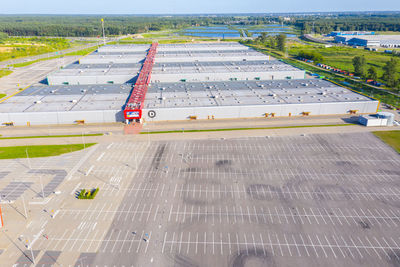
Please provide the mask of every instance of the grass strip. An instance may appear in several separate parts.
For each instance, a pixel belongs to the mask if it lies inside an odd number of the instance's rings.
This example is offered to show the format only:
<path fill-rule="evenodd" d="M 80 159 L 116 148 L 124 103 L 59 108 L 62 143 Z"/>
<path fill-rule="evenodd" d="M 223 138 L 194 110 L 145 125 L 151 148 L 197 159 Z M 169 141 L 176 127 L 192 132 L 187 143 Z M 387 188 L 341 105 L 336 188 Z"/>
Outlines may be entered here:
<path fill-rule="evenodd" d="M 101 136 L 104 134 L 100 133 L 96 133 L 98 134 L 86 134 L 82 135 L 78 134 L 72 135 L 53 135 L 35 136 L 27 136 L 9 137 L 0 137 L 0 140 L 5 139 L 25 139 L 42 138 L 54 138 L 71 137 L 78 137 L 97 136 Z"/>
<path fill-rule="evenodd" d="M 19 63 L 9 65 L 15 68 L 23 67 L 28 66 L 35 63 L 42 61 L 60 58 L 66 56 L 84 56 L 97 50 L 97 46 L 93 47 L 87 48 L 80 50 L 60 55 L 49 57 L 38 59 L 36 60 Z"/>
<path fill-rule="evenodd" d="M 80 199 L 94 199 L 97 194 L 99 190 L 99 188 L 97 188 L 90 190 L 82 189 L 79 194 L 77 198 Z"/>
<path fill-rule="evenodd" d="M 78 144 L 56 145 L 42 145 L 22 146 L 0 147 L 0 159 L 8 159 L 23 158 L 27 158 L 28 153 L 29 158 L 44 157 L 55 156 L 80 150 L 87 148 L 96 144 L 97 143 L 88 143 L 86 144 Z"/>
<path fill-rule="evenodd" d="M 211 132 L 232 131 L 253 130 L 278 129 L 299 128 L 324 127 L 328 127 L 343 126 L 351 126 L 356 124 L 329 124 L 327 125 L 306 125 L 290 126 L 286 126 L 264 127 L 260 127 L 238 128 L 233 128 L 211 129 L 205 129 L 181 130 L 159 131 L 155 131 L 147 132 L 143 131 L 139 134 L 158 134 L 171 133 L 175 133 L 190 132 L 188 133 L 197 132 Z"/>
<path fill-rule="evenodd" d="M 0 69 L 0 78 L 3 77 L 4 77 L 11 74 L 13 72 L 11 70 L 7 69 Z"/>
<path fill-rule="evenodd" d="M 379 138 L 384 142 L 393 148 L 399 153 L 400 153 L 400 130 L 394 130 L 390 131 L 376 131 L 372 133 Z"/>

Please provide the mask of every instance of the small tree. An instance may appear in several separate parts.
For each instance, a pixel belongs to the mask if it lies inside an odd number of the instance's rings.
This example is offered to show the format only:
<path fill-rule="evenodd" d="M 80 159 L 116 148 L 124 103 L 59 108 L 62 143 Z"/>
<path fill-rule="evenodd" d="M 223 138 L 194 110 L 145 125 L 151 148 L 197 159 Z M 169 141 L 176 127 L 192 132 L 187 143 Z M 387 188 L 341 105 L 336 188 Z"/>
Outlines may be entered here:
<path fill-rule="evenodd" d="M 279 34 L 277 37 L 277 48 L 278 50 L 283 52 L 285 51 L 286 35 L 284 34 Z"/>
<path fill-rule="evenodd" d="M 375 67 L 371 66 L 368 70 L 368 76 L 370 79 L 377 80 L 378 76 L 377 71 Z"/>
<path fill-rule="evenodd" d="M 383 78 L 387 84 L 387 85 L 391 87 L 395 87 L 396 86 L 398 82 L 397 77 L 398 79 L 397 68 L 398 62 L 395 58 L 391 58 L 390 61 L 386 62 L 385 66 L 383 68 L 384 71 Z"/>
<path fill-rule="evenodd" d="M 364 77 L 365 75 L 365 73 L 366 61 L 364 56 L 355 56 L 352 61 L 354 69 L 355 74 L 358 76 Z"/>
<path fill-rule="evenodd" d="M 264 31 L 263 33 L 260 33 L 262 34 L 258 37 L 260 37 L 260 41 L 261 43 L 265 43 L 266 39 L 267 39 L 266 34 Z"/>
<path fill-rule="evenodd" d="M 2 32 L 0 32 L 0 43 L 4 41 L 8 38 L 8 35 L 6 33 Z"/>

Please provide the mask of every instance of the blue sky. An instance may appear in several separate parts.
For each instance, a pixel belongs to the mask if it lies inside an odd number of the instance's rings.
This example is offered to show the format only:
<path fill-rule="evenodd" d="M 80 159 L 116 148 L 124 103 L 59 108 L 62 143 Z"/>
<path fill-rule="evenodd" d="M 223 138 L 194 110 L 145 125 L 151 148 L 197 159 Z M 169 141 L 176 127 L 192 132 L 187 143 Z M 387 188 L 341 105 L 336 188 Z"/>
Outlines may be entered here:
<path fill-rule="evenodd" d="M 143 1 L 135 0 L 14 0 L 10 1 L 4 0 L 0 0 L 0 14 L 97 14 L 177 14 L 188 13 L 192 14 L 197 13 L 258 13 L 281 12 L 309 12 L 332 11 L 400 11 L 400 1 L 398 0 L 332 0 L 223 0 L 147 0 Z"/>

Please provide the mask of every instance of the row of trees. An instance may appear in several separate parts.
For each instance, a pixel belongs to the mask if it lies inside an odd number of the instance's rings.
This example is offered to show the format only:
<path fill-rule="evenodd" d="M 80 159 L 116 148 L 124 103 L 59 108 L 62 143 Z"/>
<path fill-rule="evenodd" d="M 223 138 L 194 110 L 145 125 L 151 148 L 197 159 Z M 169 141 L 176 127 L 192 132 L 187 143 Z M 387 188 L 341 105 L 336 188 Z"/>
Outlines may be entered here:
<path fill-rule="evenodd" d="M 322 55 L 319 53 L 315 51 L 303 51 L 303 50 L 299 52 L 298 56 L 302 58 L 313 60 L 314 62 L 319 63 L 323 62 L 324 59 Z"/>
<path fill-rule="evenodd" d="M 281 34 L 274 36 L 269 36 L 264 32 L 254 40 L 254 43 L 265 45 L 267 47 L 279 50 L 280 51 L 284 52 L 286 47 L 286 36 L 285 34 Z M 250 40 L 246 41 L 249 42 L 253 42 Z"/>
<path fill-rule="evenodd" d="M 366 60 L 364 56 L 355 56 L 352 61 L 355 75 L 363 78 L 367 78 L 375 80 L 382 78 L 389 87 L 395 88 L 400 86 L 400 77 L 398 71 L 398 66 L 399 64 L 397 59 L 393 57 L 388 61 L 385 64 L 383 68 L 384 72 L 382 76 L 383 77 L 378 77 L 377 69 L 373 66 L 370 66 L 367 70 L 367 64 Z"/>

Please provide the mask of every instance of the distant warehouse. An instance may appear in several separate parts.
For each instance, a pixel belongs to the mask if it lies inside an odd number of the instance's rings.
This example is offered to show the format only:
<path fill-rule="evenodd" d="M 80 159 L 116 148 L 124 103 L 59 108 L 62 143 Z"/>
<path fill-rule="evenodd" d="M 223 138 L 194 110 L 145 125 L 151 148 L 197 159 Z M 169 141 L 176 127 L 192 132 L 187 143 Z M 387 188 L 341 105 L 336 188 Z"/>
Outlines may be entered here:
<path fill-rule="evenodd" d="M 374 35 L 375 33 L 376 32 L 366 31 L 333 31 L 327 36 L 346 36 L 363 35 Z"/>
<path fill-rule="evenodd" d="M 335 37 L 335 42 L 340 43 L 344 43 L 351 46 L 373 46 L 384 47 L 389 48 L 389 47 L 393 48 L 400 47 L 400 35 L 366 35 L 362 36 L 353 37 L 347 36 L 339 36 Z"/>

